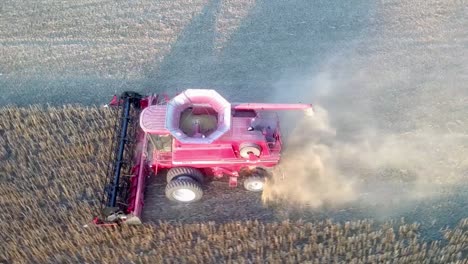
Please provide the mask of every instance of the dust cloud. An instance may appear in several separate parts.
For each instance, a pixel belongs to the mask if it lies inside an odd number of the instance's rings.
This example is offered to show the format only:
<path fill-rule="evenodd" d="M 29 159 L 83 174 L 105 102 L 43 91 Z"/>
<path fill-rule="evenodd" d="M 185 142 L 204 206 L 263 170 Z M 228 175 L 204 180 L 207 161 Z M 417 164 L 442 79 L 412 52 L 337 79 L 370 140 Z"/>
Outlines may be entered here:
<path fill-rule="evenodd" d="M 413 3 L 402 2 L 396 3 L 378 2 L 376 15 L 370 14 L 368 28 L 353 40 L 332 43 L 330 52 L 319 57 L 318 62 L 313 62 L 310 69 L 295 69 L 283 72 L 277 81 L 272 99 L 279 101 L 298 102 L 309 102 L 315 104 L 315 116 L 309 117 L 299 114 L 285 114 L 282 119 L 282 126 L 284 147 L 280 164 L 266 185 L 263 195 L 264 202 L 284 202 L 307 205 L 316 208 L 327 206 L 340 207 L 358 202 L 365 205 L 384 206 L 389 203 L 401 204 L 441 197 L 454 193 L 456 189 L 466 192 L 468 177 L 468 95 L 466 70 L 468 65 L 464 55 L 466 51 L 466 31 L 461 30 L 466 23 L 460 2 L 453 1 L 441 6 L 437 1 L 417 1 Z"/>
<path fill-rule="evenodd" d="M 313 208 L 328 207 L 341 207 L 357 202 L 376 206 L 385 205 L 391 202 L 404 204 L 412 201 L 433 198 L 449 193 L 451 188 L 458 187 L 468 179 L 468 123 L 465 115 L 459 115 L 437 108 L 437 101 L 443 99 L 434 97 L 432 101 L 423 103 L 434 107 L 426 107 L 427 116 L 419 117 L 415 113 L 413 105 L 409 105 L 402 111 L 415 115 L 402 117 L 394 122 L 399 129 L 390 129 L 388 125 L 381 125 L 382 121 L 392 113 L 369 111 L 379 105 L 377 98 L 362 98 L 358 104 L 349 103 L 344 107 L 343 99 L 335 98 L 345 96 L 343 81 L 330 80 L 329 74 L 321 74 L 312 82 L 308 82 L 295 96 L 316 101 L 312 97 L 323 99 L 326 106 L 314 105 L 315 114 L 311 117 L 301 114 L 286 114 L 283 118 L 282 126 L 284 147 L 280 164 L 274 171 L 272 177 L 268 180 L 262 197 L 265 203 L 279 202 L 305 206 Z M 446 114 L 444 122 L 436 123 L 431 117 L 440 114 Z M 422 90 L 416 97 L 428 97 Z M 389 100 L 387 108 L 391 111 L 393 102 Z M 313 89 L 312 85 L 321 85 L 323 89 Z M 410 122 L 411 128 L 404 125 Z M 401 96 L 407 96 L 402 92 Z"/>
<path fill-rule="evenodd" d="M 429 198 L 440 194 L 443 189 L 463 182 L 468 170 L 468 159 L 466 145 L 468 136 L 457 133 L 449 133 L 445 134 L 427 131 L 417 131 L 395 134 L 369 128 L 351 142 L 338 139 L 337 131 L 330 123 L 328 111 L 316 105 L 314 117 L 302 117 L 286 138 L 282 159 L 265 188 L 262 199 L 266 202 L 280 201 L 306 205 L 315 208 L 325 205 L 340 206 L 358 200 L 375 204 L 387 202 L 394 199 L 407 200 Z"/>
<path fill-rule="evenodd" d="M 332 201 L 337 203 L 341 203 L 353 200 L 357 195 L 353 186 L 353 181 L 349 179 L 345 179 L 339 172 L 333 151 L 325 142 L 330 140 L 336 135 L 336 131 L 330 126 L 327 113 L 323 108 L 315 107 L 315 112 L 314 116 L 308 116 L 299 121 L 297 125 L 287 139 L 287 146 L 283 152 L 283 157 L 280 166 L 278 166 L 265 187 L 262 198 L 266 202 L 277 199 L 308 204 L 314 207 L 319 207 L 326 201 Z"/>

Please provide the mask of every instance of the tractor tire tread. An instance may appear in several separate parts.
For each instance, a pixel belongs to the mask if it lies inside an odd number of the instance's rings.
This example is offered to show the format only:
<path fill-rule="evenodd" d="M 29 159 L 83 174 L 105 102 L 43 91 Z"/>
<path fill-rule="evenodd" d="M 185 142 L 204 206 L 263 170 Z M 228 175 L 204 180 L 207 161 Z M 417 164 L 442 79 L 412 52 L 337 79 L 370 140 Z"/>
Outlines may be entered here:
<path fill-rule="evenodd" d="M 201 199 L 203 195 L 203 191 L 201 185 L 197 182 L 194 180 L 181 179 L 177 180 L 174 180 L 170 182 L 166 185 L 165 192 L 166 197 L 170 200 L 172 201 L 181 202 L 179 201 L 174 199 L 172 195 L 173 190 L 180 188 L 184 188 L 192 190 L 195 194 L 196 198 L 189 202 L 195 202 Z"/>
<path fill-rule="evenodd" d="M 179 176 L 188 176 L 190 177 L 199 183 L 202 184 L 204 183 L 204 176 L 198 169 L 190 167 L 175 167 L 170 169 L 167 173 L 166 180 L 167 178 L 167 183 L 169 183 L 174 179 Z"/>

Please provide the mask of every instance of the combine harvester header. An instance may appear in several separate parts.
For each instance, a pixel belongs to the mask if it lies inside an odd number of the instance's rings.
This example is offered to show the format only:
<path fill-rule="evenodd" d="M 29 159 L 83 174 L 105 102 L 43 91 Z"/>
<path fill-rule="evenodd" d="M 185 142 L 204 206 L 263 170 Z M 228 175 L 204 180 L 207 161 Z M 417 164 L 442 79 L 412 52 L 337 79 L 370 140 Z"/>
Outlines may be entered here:
<path fill-rule="evenodd" d="M 92 221 L 97 225 L 140 224 L 144 202 L 145 184 L 148 178 L 160 175 L 165 171 L 167 184 L 165 189 L 166 197 L 172 202 L 189 203 L 199 201 L 203 195 L 202 185 L 207 181 L 228 177 L 229 186 L 235 188 L 238 184 L 238 179 L 242 179 L 244 188 L 250 191 L 262 191 L 269 170 L 279 164 L 282 144 L 279 118 L 275 110 L 305 110 L 307 114 L 313 114 L 312 106 L 308 104 L 296 104 L 230 103 L 217 92 L 209 89 L 188 89 L 171 99 L 165 95 L 153 95 L 143 96 L 134 92 L 124 92 L 119 97 L 115 96 L 108 106 L 115 108 L 118 120 L 116 124 L 113 149 L 107 175 L 107 182 L 102 199 L 101 215 Z"/>

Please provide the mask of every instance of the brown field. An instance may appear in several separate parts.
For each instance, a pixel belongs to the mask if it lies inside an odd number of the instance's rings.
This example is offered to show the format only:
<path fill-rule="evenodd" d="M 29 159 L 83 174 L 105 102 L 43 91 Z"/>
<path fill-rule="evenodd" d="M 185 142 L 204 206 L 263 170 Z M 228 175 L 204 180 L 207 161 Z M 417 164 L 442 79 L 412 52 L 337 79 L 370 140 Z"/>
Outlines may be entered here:
<path fill-rule="evenodd" d="M 211 221 L 188 223 L 182 219 L 173 222 L 161 221 L 140 226 L 124 226 L 116 229 L 110 228 L 83 227 L 97 213 L 113 124 L 111 110 L 90 107 L 68 106 L 59 108 L 31 106 L 27 108 L 5 107 L 0 109 L 0 133 L 4 142 L 1 147 L 0 197 L 2 212 L 0 219 L 1 238 L 0 251 L 0 261 L 7 263 L 214 263 L 245 263 L 256 262 L 279 263 L 382 263 L 388 261 L 395 263 L 466 263 L 468 243 L 468 218 L 461 219 L 457 226 L 439 231 L 445 238 L 441 240 L 424 240 L 420 233 L 421 227 L 419 223 L 405 223 L 403 219 L 381 223 L 368 219 L 338 222 L 329 219 L 309 221 L 266 221 L 252 220 L 215 222 Z"/>
<path fill-rule="evenodd" d="M 0 173 L 0 263 L 334 263 L 468 263 L 468 67 L 466 56 L 468 22 L 464 1 L 452 0 L 358 0 L 354 1 L 266 0 L 79 0 L 5 0 L 0 3 Z M 108 101 L 113 93 L 128 90 L 143 92 L 168 92 L 199 87 L 216 89 L 230 101 L 293 102 L 310 102 L 317 106 L 318 116 L 312 123 L 292 117 L 283 119 L 287 146 L 282 164 L 283 170 L 263 195 L 228 189 L 225 182 L 210 182 L 202 202 L 188 206 L 168 203 L 164 196 L 164 177 L 153 177 L 148 186 L 142 226 L 113 229 L 83 228 L 98 211 L 114 120 L 110 110 L 95 107 Z"/>

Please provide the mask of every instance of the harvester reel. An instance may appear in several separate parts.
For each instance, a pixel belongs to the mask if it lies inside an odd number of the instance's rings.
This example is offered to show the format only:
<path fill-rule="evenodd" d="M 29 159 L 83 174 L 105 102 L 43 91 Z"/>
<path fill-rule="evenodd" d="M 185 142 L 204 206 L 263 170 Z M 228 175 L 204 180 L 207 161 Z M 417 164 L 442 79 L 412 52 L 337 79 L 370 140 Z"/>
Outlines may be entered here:
<path fill-rule="evenodd" d="M 182 179 L 176 179 L 170 182 L 166 186 L 165 193 L 167 198 L 172 201 L 187 203 L 195 202 L 201 199 L 203 195 L 203 191 L 200 184 L 194 180 L 187 178 Z"/>
<path fill-rule="evenodd" d="M 261 153 L 261 148 L 259 145 L 252 143 L 242 143 L 240 147 L 240 156 L 247 159 L 251 156 L 248 155 L 251 153 L 255 155 L 257 157 L 259 157 Z"/>
<path fill-rule="evenodd" d="M 189 177 L 201 184 L 205 183 L 204 182 L 204 176 L 198 169 L 189 167 L 174 167 L 169 170 L 166 177 L 167 183 L 169 183 L 173 180 L 174 180 L 178 179 L 176 178 Z"/>

